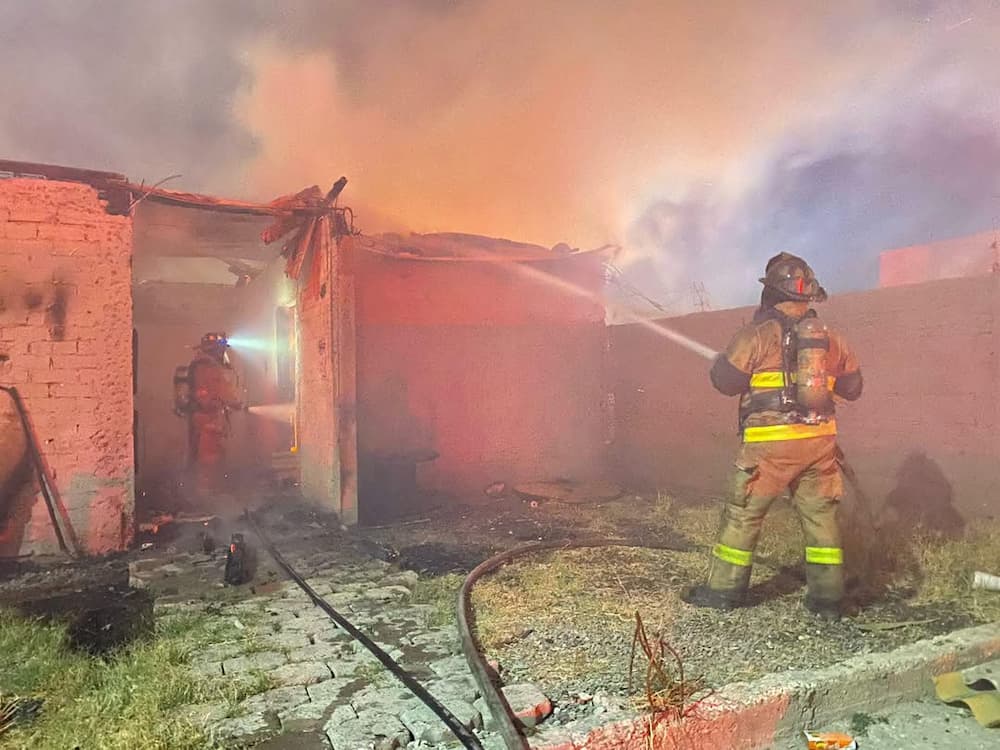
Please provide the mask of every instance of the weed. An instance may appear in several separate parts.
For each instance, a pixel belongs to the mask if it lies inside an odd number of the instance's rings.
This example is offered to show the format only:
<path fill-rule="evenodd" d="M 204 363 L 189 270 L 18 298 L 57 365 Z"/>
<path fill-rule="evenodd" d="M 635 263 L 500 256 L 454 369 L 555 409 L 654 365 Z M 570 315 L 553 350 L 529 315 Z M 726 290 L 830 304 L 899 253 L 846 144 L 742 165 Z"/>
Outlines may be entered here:
<path fill-rule="evenodd" d="M 456 574 L 447 574 L 440 576 L 425 578 L 420 578 L 412 588 L 411 602 L 415 604 L 423 604 L 430 605 L 434 608 L 427 614 L 427 627 L 439 627 L 455 623 L 456 615 L 458 592 L 464 580 L 463 576 Z"/>
<path fill-rule="evenodd" d="M 859 736 L 865 736 L 869 728 L 874 725 L 888 723 L 888 719 L 884 717 L 874 717 L 866 713 L 859 712 L 852 715 L 850 725 L 852 734 Z"/>
<path fill-rule="evenodd" d="M 377 687 L 385 686 L 391 682 L 390 674 L 386 670 L 380 663 L 374 662 L 367 662 L 356 667 L 352 675 L 355 678 L 364 681 L 370 685 Z"/>

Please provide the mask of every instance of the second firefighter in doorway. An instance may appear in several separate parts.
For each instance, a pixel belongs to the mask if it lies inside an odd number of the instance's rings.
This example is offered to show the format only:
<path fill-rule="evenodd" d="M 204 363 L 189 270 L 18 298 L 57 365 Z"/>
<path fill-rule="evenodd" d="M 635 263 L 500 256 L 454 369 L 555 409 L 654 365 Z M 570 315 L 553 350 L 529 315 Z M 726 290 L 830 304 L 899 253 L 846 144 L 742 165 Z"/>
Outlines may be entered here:
<path fill-rule="evenodd" d="M 843 554 L 837 513 L 843 488 L 839 464 L 833 394 L 852 402 L 860 397 L 863 384 L 859 364 L 843 337 L 823 324 L 809 303 L 826 301 L 827 296 L 806 261 L 783 252 L 767 263 L 761 305 L 751 322 L 738 331 L 725 351 L 715 360 L 710 375 L 714 387 L 725 395 L 740 395 L 739 430 L 742 440 L 730 494 L 725 505 L 721 533 L 713 549 L 708 582 L 686 593 L 685 600 L 696 605 L 727 609 L 742 605 L 748 589 L 753 556 L 766 514 L 774 501 L 789 489 L 804 532 L 808 609 L 827 619 L 840 618 L 844 596 Z"/>
<path fill-rule="evenodd" d="M 228 357 L 228 343 L 225 334 L 210 333 L 203 336 L 194 359 L 175 380 L 175 387 L 179 379 L 185 392 L 179 400 L 178 413 L 188 417 L 188 463 L 193 476 L 195 492 L 200 495 L 228 494 L 227 461 L 226 450 L 231 431 L 229 412 L 245 408 L 240 395 L 236 376 Z"/>

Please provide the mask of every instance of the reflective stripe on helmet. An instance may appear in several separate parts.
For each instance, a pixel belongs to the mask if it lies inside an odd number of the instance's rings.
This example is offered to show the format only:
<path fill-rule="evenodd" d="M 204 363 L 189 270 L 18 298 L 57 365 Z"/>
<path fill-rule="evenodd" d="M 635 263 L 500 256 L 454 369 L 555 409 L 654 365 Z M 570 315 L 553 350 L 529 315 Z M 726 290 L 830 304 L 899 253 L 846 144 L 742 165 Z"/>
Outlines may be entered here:
<path fill-rule="evenodd" d="M 716 544 L 713 550 L 713 555 L 721 561 L 734 565 L 742 567 L 749 567 L 752 562 L 752 552 L 731 547 L 721 544 Z"/>
<path fill-rule="evenodd" d="M 827 565 L 843 565 L 843 548 L 805 547 L 805 557 L 807 563 Z"/>
<path fill-rule="evenodd" d="M 745 443 L 754 443 L 802 439 L 825 436 L 835 436 L 837 432 L 835 419 L 824 423 L 812 424 L 797 423 L 750 427 L 746 427 L 743 432 L 743 439 Z"/>

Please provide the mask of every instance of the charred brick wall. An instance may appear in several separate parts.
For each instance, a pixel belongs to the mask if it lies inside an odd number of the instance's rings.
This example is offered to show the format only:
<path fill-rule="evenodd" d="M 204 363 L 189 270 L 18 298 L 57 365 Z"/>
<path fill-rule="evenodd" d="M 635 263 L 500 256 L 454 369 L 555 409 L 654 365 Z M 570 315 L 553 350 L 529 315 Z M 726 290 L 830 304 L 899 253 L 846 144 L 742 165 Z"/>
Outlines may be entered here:
<path fill-rule="evenodd" d="M 123 548 L 131 539 L 134 502 L 131 261 L 132 233 L 129 217 L 110 215 L 94 189 L 85 185 L 25 179 L 0 179 L 0 383 L 17 386 L 23 397 L 44 458 L 57 485 L 62 508 L 82 546 L 93 553 Z M 41 494 L 24 462 L 0 480 L 3 490 L 0 556 L 54 548 L 54 537 Z M 7 446 L 17 441 L 8 431 L 20 428 L 10 417 L 9 398 L 0 394 L 7 419 L 0 420 L 0 444 Z"/>
<path fill-rule="evenodd" d="M 962 525 L 962 518 L 997 515 L 1000 474 L 1000 418 L 996 394 L 1000 385 L 997 352 L 1000 341 L 1000 278 L 986 277 L 950 280 L 837 296 L 817 308 L 822 319 L 845 335 L 860 357 L 866 389 L 860 401 L 839 408 L 840 440 L 867 491 L 892 516 L 914 516 L 937 528 Z M 615 437 L 613 460 L 619 479 L 637 487 L 666 489 L 701 496 L 721 496 L 737 447 L 735 401 L 713 391 L 708 379 L 709 363 L 634 325 L 612 327 L 611 342 L 615 374 Z M 662 322 L 717 349 L 725 346 L 733 332 L 752 316 L 751 308 L 690 315 Z"/>

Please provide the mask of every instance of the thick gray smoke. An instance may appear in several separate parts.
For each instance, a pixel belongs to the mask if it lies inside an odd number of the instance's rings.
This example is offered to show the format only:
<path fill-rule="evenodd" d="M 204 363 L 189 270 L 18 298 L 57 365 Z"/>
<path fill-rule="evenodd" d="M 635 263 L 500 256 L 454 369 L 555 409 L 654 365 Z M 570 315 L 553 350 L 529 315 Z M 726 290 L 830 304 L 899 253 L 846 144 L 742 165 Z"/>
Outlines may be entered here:
<path fill-rule="evenodd" d="M 997 0 L 860 0 L 765 3 L 569 0 L 288 0 L 146 0 L 142 4 L 89 0 L 8 0 L 0 5 L 0 92 L 6 113 L 0 126 L 0 156 L 124 171 L 137 181 L 184 173 L 177 187 L 265 199 L 346 174 L 362 228 L 469 231 L 549 244 L 564 240 L 578 246 L 621 242 L 627 276 L 650 295 L 685 308 L 692 283 L 701 281 L 716 306 L 751 302 L 762 261 L 779 249 L 805 254 L 832 292 L 874 285 L 879 250 L 991 229 L 1000 218 L 1000 10 Z"/>

